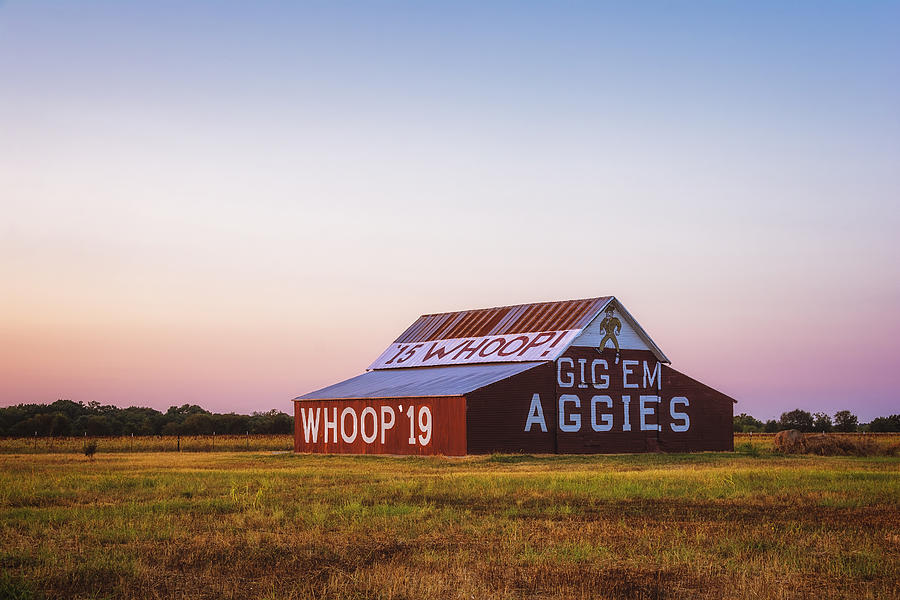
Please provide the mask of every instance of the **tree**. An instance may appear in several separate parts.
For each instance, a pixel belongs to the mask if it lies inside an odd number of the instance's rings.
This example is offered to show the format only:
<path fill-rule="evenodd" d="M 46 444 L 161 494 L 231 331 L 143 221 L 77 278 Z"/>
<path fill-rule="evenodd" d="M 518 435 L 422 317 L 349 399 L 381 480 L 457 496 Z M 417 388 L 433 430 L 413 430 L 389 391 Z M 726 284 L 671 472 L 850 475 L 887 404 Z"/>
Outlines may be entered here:
<path fill-rule="evenodd" d="M 91 436 L 148 435 L 206 434 L 214 432 L 225 434 L 242 434 L 247 431 L 254 433 L 279 434 L 292 433 L 293 421 L 291 416 L 277 410 L 255 413 L 251 416 L 232 413 L 224 414 L 212 413 L 196 405 L 171 406 L 165 413 L 146 407 L 119 408 L 113 405 L 103 405 L 96 401 L 86 403 L 63 399 L 59 399 L 50 404 L 22 404 L 0 408 L 0 436 L 62 436 L 73 435 L 80 436 L 86 433 Z"/>
<path fill-rule="evenodd" d="M 182 433 L 190 435 L 208 435 L 214 433 L 214 422 L 212 416 L 207 413 L 198 413 L 188 416 L 181 425 Z"/>
<path fill-rule="evenodd" d="M 843 410 L 836 413 L 834 417 L 834 423 L 836 431 L 845 432 L 856 432 L 858 425 L 858 418 L 848 410 Z"/>
<path fill-rule="evenodd" d="M 832 431 L 833 425 L 830 416 L 825 413 L 818 412 L 813 415 L 813 431 L 825 433 Z"/>
<path fill-rule="evenodd" d="M 900 432 L 900 414 L 896 414 L 888 417 L 879 417 L 874 419 L 869 423 L 868 430 L 871 432 Z"/>
<path fill-rule="evenodd" d="M 78 417 L 72 428 L 75 434 L 85 432 L 89 436 L 108 436 L 114 434 L 114 429 L 109 419 L 105 416 L 95 414 Z"/>
<path fill-rule="evenodd" d="M 225 434 L 242 434 L 250 430 L 250 416 L 232 413 L 226 414 L 216 414 L 212 415 L 214 423 L 214 431 Z"/>
<path fill-rule="evenodd" d="M 765 424 L 764 428 L 764 432 L 769 433 L 774 433 L 779 430 L 779 426 L 778 422 L 773 419 L 769 419 Z"/>
<path fill-rule="evenodd" d="M 743 413 L 733 417 L 733 432 L 759 432 L 763 430 L 764 424 L 750 415 Z"/>
<path fill-rule="evenodd" d="M 265 412 L 254 412 L 249 421 L 250 430 L 252 433 L 267 434 L 276 434 L 291 433 L 293 426 L 293 420 L 290 416 L 275 409 Z"/>
<path fill-rule="evenodd" d="M 160 431 L 161 435 L 171 436 L 176 435 L 180 435 L 182 432 L 181 425 L 176 422 L 172 421 L 165 424 Z"/>
<path fill-rule="evenodd" d="M 812 414 L 799 408 L 789 412 L 783 413 L 780 418 L 779 425 L 781 429 L 795 429 L 804 432 L 808 432 L 813 430 L 814 420 Z"/>

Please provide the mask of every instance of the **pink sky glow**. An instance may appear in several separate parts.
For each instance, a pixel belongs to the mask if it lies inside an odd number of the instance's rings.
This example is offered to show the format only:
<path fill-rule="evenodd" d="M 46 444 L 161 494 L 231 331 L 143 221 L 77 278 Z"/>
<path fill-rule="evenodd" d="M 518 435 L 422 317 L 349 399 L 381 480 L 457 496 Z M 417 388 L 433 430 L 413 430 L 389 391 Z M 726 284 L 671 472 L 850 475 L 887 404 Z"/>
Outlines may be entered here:
<path fill-rule="evenodd" d="M 212 16 L 198 8 L 166 8 L 155 3 L 100 3 L 77 7 L 6 2 L 0 10 L 0 405 L 68 399 L 158 408 L 194 402 L 214 411 L 291 410 L 290 398 L 360 373 L 421 313 L 615 294 L 681 371 L 738 399 L 735 410 L 766 419 L 795 408 L 831 413 L 848 408 L 863 420 L 900 412 L 900 140 L 897 15 L 892 5 L 780 7 L 776 17 L 756 7 L 644 12 L 636 6 L 578 11 L 422 4 L 401 20 L 364 5 L 325 4 L 318 7 L 220 6 Z"/>

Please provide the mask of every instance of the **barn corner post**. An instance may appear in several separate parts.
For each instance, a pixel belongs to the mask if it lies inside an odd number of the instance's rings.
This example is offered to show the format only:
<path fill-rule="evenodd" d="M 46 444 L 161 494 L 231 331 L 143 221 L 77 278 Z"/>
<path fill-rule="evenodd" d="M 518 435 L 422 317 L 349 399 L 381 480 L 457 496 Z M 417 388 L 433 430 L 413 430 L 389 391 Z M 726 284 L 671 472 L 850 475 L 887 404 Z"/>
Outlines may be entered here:
<path fill-rule="evenodd" d="M 461 455 L 495 452 L 580 453 L 715 450 L 731 449 L 732 399 L 672 369 L 668 358 L 615 297 L 605 296 L 580 300 L 538 303 L 423 315 L 382 352 L 364 374 L 294 398 L 294 452 L 315 452 Z"/>

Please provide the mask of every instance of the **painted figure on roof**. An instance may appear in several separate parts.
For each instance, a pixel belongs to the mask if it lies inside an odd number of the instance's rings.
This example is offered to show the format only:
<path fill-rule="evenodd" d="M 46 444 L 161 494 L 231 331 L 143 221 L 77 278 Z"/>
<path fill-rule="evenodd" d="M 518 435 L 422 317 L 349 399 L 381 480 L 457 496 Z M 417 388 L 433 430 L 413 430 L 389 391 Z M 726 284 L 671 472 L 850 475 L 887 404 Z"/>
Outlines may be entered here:
<path fill-rule="evenodd" d="M 618 318 L 614 316 L 614 307 L 610 306 L 606 309 L 606 316 L 601 322 L 600 329 L 606 332 L 598 348 L 602 351 L 606 346 L 607 341 L 612 341 L 616 351 L 615 363 L 618 364 L 619 360 L 619 354 L 620 350 L 617 336 L 621 331 L 621 322 Z"/>

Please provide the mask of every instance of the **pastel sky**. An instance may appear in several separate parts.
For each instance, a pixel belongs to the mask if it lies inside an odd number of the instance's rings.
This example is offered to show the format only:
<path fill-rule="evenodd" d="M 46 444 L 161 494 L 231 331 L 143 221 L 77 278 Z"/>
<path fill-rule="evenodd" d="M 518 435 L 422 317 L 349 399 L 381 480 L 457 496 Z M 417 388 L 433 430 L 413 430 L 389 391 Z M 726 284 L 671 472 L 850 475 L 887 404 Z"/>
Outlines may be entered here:
<path fill-rule="evenodd" d="M 593 2 L 390 2 L 2 2 L 0 13 L 0 405 L 68 399 L 159 408 L 192 402 L 217 411 L 291 410 L 290 398 L 359 373 L 421 313 L 612 294 L 620 298 L 680 370 L 740 400 L 735 410 L 768 419 L 795 407 L 832 413 L 848 407 L 864 420 L 900 411 L 900 4 L 893 2 L 597 3 Z"/>

